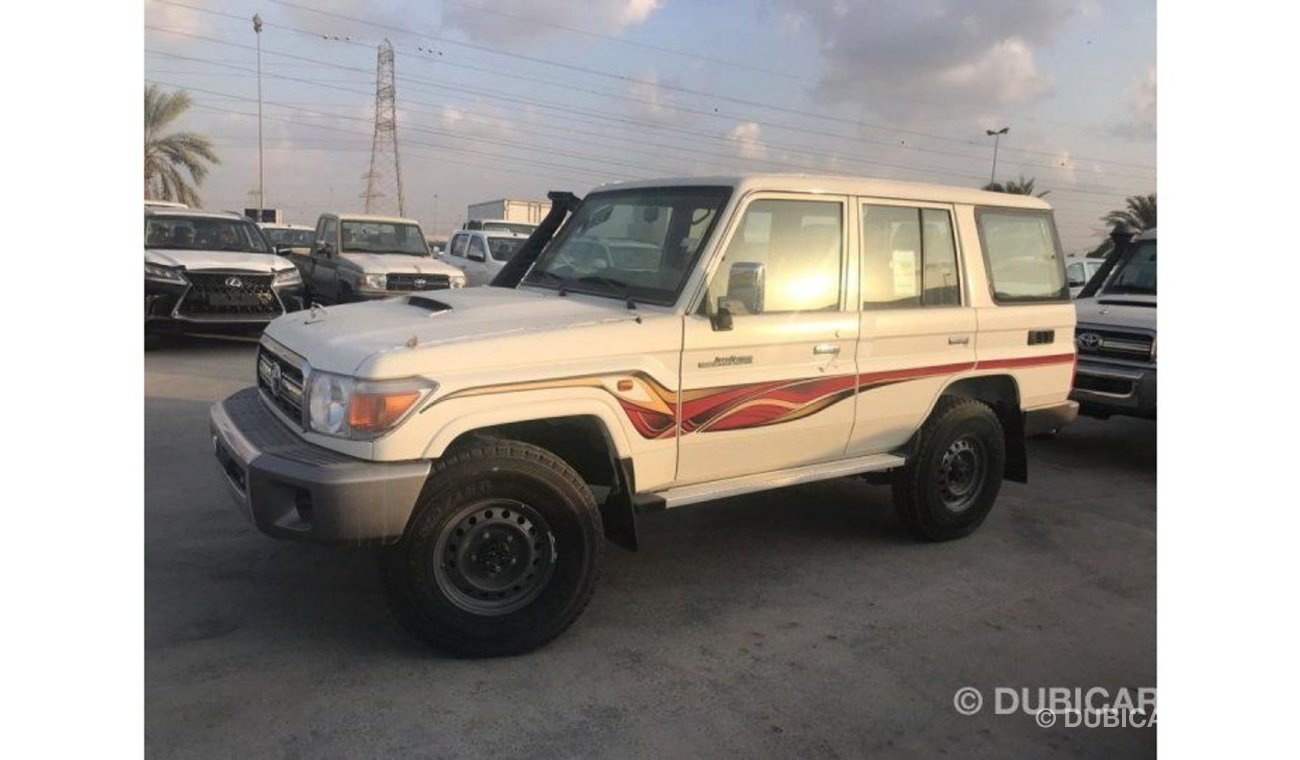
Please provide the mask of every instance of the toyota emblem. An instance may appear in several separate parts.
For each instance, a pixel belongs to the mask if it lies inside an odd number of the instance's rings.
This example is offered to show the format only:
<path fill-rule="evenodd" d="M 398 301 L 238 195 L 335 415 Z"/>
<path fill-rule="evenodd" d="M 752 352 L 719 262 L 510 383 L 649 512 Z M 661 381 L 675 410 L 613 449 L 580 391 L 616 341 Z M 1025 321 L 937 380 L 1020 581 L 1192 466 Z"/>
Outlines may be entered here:
<path fill-rule="evenodd" d="M 1095 351 L 1099 349 L 1102 344 L 1102 337 L 1096 333 L 1086 332 L 1077 336 L 1076 341 L 1079 348 L 1084 350 Z"/>
<path fill-rule="evenodd" d="M 277 363 L 273 363 L 271 367 L 269 381 L 270 389 L 275 396 L 280 396 L 282 393 L 282 384 L 283 372 L 281 366 Z"/>
<path fill-rule="evenodd" d="M 242 279 L 236 276 L 232 276 L 225 279 L 225 285 L 231 288 L 238 289 L 243 287 L 243 283 Z"/>
<path fill-rule="evenodd" d="M 416 288 L 421 288 L 425 286 L 426 282 L 425 278 L 418 278 L 413 280 L 413 286 Z"/>

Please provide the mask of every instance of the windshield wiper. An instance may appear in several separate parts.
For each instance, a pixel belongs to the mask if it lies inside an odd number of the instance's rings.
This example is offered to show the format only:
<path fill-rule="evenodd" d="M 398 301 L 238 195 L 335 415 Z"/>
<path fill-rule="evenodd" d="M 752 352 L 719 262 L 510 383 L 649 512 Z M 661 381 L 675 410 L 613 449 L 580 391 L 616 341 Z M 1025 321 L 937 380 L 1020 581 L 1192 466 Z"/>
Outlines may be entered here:
<path fill-rule="evenodd" d="M 575 282 L 596 284 L 619 289 L 621 293 L 620 297 L 624 300 L 627 308 L 632 309 L 637 308 L 635 302 L 631 295 L 630 284 L 618 279 L 599 275 L 586 275 L 576 279 Z"/>

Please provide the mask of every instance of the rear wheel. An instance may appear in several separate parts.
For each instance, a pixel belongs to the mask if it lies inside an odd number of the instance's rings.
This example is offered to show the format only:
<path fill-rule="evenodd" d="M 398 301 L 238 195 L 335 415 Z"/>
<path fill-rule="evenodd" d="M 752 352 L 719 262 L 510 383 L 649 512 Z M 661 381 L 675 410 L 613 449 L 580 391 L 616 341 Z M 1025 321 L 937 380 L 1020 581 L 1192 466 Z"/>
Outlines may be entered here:
<path fill-rule="evenodd" d="M 995 501 L 1003 478 L 1006 456 L 1003 429 L 995 413 L 988 405 L 967 397 L 946 396 L 942 398 L 922 428 L 915 452 L 904 467 L 895 472 L 892 485 L 895 504 L 901 519 L 912 534 L 921 540 L 936 541 L 950 540 L 970 534 L 985 520 Z"/>
<path fill-rule="evenodd" d="M 509 655 L 529 651 L 553 639 L 575 621 L 590 600 L 603 557 L 604 541 L 599 512 L 589 488 L 572 468 L 549 451 L 528 444 L 494 439 L 482 439 L 449 455 L 436 465 L 402 541 L 384 551 L 383 568 L 388 597 L 400 622 L 417 637 L 446 652 L 469 657 Z"/>

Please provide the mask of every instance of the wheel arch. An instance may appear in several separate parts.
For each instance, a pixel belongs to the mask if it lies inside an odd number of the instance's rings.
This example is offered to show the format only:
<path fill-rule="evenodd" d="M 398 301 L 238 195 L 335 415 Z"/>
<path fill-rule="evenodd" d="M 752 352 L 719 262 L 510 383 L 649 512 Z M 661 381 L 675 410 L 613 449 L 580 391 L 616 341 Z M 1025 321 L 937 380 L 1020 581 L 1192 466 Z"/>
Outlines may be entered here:
<path fill-rule="evenodd" d="M 1019 385 L 1013 375 L 1002 373 L 964 377 L 947 384 L 935 400 L 935 405 L 942 396 L 962 396 L 972 398 L 989 405 L 994 411 L 1002 426 L 1006 448 L 1006 464 L 1004 478 L 1021 483 L 1027 482 L 1027 456 L 1024 431 L 1024 416 L 1021 405 Z M 909 451 L 913 442 L 909 440 Z"/>
<path fill-rule="evenodd" d="M 622 430 L 615 421 L 607 419 L 603 409 L 590 407 L 568 413 L 546 413 L 540 410 L 535 415 L 522 415 L 507 408 L 458 420 L 454 424 L 454 435 L 440 434 L 441 443 L 436 454 L 432 453 L 438 440 L 430 447 L 430 456 L 441 456 L 447 451 L 482 437 L 500 438 L 528 443 L 550 451 L 574 469 L 586 484 L 608 488 L 606 495 L 598 500 L 607 539 L 627 549 L 636 551 L 637 542 L 633 497 L 635 493 L 635 472 L 632 457 Z"/>

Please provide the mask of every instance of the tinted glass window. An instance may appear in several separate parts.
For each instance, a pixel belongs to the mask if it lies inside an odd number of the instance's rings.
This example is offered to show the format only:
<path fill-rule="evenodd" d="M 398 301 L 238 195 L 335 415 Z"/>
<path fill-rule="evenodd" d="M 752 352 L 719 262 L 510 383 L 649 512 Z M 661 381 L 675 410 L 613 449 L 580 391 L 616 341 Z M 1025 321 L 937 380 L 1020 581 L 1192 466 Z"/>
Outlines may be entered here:
<path fill-rule="evenodd" d="M 337 221 L 333 219 L 329 219 L 324 222 L 321 231 L 321 237 L 317 244 L 327 244 L 334 248 L 337 244 Z"/>
<path fill-rule="evenodd" d="M 977 222 L 995 300 L 1001 302 L 1058 300 L 1068 298 L 1063 263 L 1050 212 L 1021 212 L 981 209 L 977 213 Z"/>
<path fill-rule="evenodd" d="M 470 237 L 468 259 L 476 261 L 485 261 L 487 256 L 486 249 L 482 239 L 478 237 Z"/>
<path fill-rule="evenodd" d="M 945 210 L 908 207 L 865 205 L 862 209 L 862 246 L 863 250 L 862 291 L 863 309 L 873 309 L 960 305 L 955 242 L 950 214 Z"/>
<path fill-rule="evenodd" d="M 259 229 L 247 220 L 212 217 L 159 216 L 146 218 L 145 242 L 147 248 L 164 249 L 230 251 L 270 253 L 269 249 Z"/>
<path fill-rule="evenodd" d="M 714 304 L 725 307 L 734 315 L 836 310 L 840 308 L 843 226 L 842 204 L 829 201 L 758 200 L 749 205 L 710 284 L 709 297 Z"/>
<path fill-rule="evenodd" d="M 1144 241 L 1136 244 L 1132 253 L 1119 267 L 1106 286 L 1106 293 L 1124 293 L 1157 296 L 1156 241 Z"/>
<path fill-rule="evenodd" d="M 466 254 L 468 236 L 458 234 L 453 239 L 451 246 L 450 256 L 464 258 Z"/>
<path fill-rule="evenodd" d="M 492 258 L 497 261 L 509 261 L 516 251 L 526 240 L 526 238 L 508 238 L 494 237 L 489 239 L 489 246 Z"/>
<path fill-rule="evenodd" d="M 524 280 L 524 284 L 671 305 L 677 298 L 730 194 L 730 187 L 689 186 L 615 190 L 589 194 L 543 253 Z"/>

